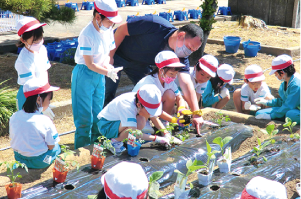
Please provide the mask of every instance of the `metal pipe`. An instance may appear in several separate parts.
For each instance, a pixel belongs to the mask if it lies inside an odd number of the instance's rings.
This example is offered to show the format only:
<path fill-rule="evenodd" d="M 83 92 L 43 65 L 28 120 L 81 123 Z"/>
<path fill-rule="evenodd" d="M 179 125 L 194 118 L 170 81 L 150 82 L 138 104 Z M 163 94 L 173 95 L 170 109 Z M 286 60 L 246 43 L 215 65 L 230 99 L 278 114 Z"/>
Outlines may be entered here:
<path fill-rule="evenodd" d="M 59 134 L 59 136 L 61 136 L 73 133 L 76 131 L 74 130 L 73 130 Z M 3 151 L 11 148 L 11 146 L 3 148 L 1 148 L 0 151 Z"/>

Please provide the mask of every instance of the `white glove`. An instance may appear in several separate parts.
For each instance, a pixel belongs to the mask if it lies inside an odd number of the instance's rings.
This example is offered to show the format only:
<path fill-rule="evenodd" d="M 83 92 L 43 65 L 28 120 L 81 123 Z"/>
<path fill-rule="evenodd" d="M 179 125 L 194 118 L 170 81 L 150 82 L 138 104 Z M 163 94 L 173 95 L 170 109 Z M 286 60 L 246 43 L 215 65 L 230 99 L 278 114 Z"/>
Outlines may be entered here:
<path fill-rule="evenodd" d="M 173 136 L 171 136 L 171 134 L 170 133 L 166 133 L 164 136 L 165 138 L 169 140 L 170 143 L 171 138 L 173 138 L 173 143 L 179 145 L 183 143 L 181 140 Z"/>
<path fill-rule="evenodd" d="M 270 114 L 264 113 L 262 114 L 260 114 L 254 117 L 257 119 L 262 119 L 271 120 L 271 118 Z"/>
<path fill-rule="evenodd" d="M 220 95 L 221 98 L 226 98 L 224 97 L 230 96 L 229 91 L 227 88 L 223 87 L 221 90 Z"/>
<path fill-rule="evenodd" d="M 117 74 L 121 69 L 122 71 L 123 67 L 117 67 L 119 68 L 108 69 L 107 77 L 111 78 L 116 84 L 116 80 L 118 79 L 118 74 Z"/>
<path fill-rule="evenodd" d="M 267 106 L 268 100 L 267 100 L 263 98 L 258 98 L 254 99 L 254 102 L 257 104 L 261 104 L 265 106 Z"/>
<path fill-rule="evenodd" d="M 257 110 L 261 109 L 261 107 L 256 105 L 252 105 L 250 101 L 246 102 L 245 102 L 244 106 L 245 110 L 257 111 Z"/>
<path fill-rule="evenodd" d="M 50 108 L 49 106 L 45 111 L 41 112 L 44 113 L 42 114 L 47 116 L 52 120 L 53 120 L 55 116 L 55 115 L 51 109 Z"/>
<path fill-rule="evenodd" d="M 110 64 L 107 64 L 103 66 L 109 70 L 112 69 L 114 69 L 114 66 Z"/>
<path fill-rule="evenodd" d="M 169 143 L 169 139 L 165 138 L 166 137 L 156 136 L 155 141 L 154 139 L 155 143 L 164 144 L 171 145 Z"/>

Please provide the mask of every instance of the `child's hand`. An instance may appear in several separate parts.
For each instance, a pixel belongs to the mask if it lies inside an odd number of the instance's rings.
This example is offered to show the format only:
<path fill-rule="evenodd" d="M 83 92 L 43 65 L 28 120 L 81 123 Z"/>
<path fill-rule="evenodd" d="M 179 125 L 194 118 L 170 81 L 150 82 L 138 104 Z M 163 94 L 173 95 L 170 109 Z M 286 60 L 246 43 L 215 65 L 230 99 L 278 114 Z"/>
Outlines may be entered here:
<path fill-rule="evenodd" d="M 250 101 L 246 102 L 245 102 L 244 106 L 245 110 L 257 111 L 257 110 L 261 109 L 261 107 L 256 105 L 252 105 Z"/>
<path fill-rule="evenodd" d="M 164 144 L 170 145 L 169 140 L 170 139 L 164 138 L 166 137 L 156 136 L 154 141 L 155 143 Z"/>
<path fill-rule="evenodd" d="M 265 106 L 267 106 L 268 100 L 267 100 L 263 98 L 258 98 L 254 99 L 254 102 L 257 104 L 261 104 Z"/>
<path fill-rule="evenodd" d="M 109 69 L 107 75 L 107 77 L 111 78 L 116 84 L 116 80 L 118 80 L 118 74 L 117 74 L 121 69 L 122 71 L 123 67 L 119 67 L 117 68 Z"/>
<path fill-rule="evenodd" d="M 224 87 L 221 89 L 220 96 L 222 99 L 228 96 L 230 96 L 229 90 L 226 88 Z"/>

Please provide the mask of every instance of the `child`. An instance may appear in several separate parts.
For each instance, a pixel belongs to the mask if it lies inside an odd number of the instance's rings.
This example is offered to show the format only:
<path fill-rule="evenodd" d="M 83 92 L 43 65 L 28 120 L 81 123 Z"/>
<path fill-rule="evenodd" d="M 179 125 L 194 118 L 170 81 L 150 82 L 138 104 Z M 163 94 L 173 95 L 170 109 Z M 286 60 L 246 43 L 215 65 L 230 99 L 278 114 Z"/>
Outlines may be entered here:
<path fill-rule="evenodd" d="M 72 72 L 72 83 L 71 87 L 72 95 L 72 106 L 74 121 L 76 128 L 74 145 L 75 149 L 94 143 L 100 134 L 97 127 L 97 114 L 103 109 L 105 90 L 105 75 L 115 81 L 118 79 L 117 73 L 123 68 L 115 68 L 109 64 L 109 51 L 115 48 L 115 42 L 112 27 L 115 23 L 119 23 L 123 20 L 118 13 L 116 2 L 111 0 L 95 0 L 94 4 L 95 8 L 93 14 L 93 19 L 81 32 L 78 39 L 79 43 L 76 51 L 75 58 L 76 65 Z"/>
<path fill-rule="evenodd" d="M 43 79 L 48 82 L 48 74 L 47 70 L 51 67 L 47 54 L 47 50 L 43 43 L 43 26 L 47 23 L 41 23 L 33 17 L 25 17 L 17 22 L 17 27 L 18 35 L 20 36 L 20 40 L 17 45 L 17 47 L 23 47 L 17 59 L 15 64 L 15 68 L 18 74 L 18 83 L 20 86 L 19 90 L 17 94 L 17 109 L 21 110 L 26 99 L 23 92 L 23 86 L 27 80 L 34 78 Z M 54 115 L 49 107 L 46 112 L 46 109 L 43 113 L 53 119 Z"/>
<path fill-rule="evenodd" d="M 122 153 L 125 149 L 122 141 L 128 137 L 129 129 L 135 130 L 137 129 L 142 130 L 145 125 L 146 121 L 149 117 L 155 117 L 162 114 L 161 91 L 153 84 L 146 84 L 141 87 L 137 92 L 131 92 L 123 94 L 117 97 L 106 106 L 98 115 L 99 122 L 97 124 L 100 132 L 104 136 L 111 139 L 113 147 L 114 147 L 117 154 Z M 167 138 L 154 135 L 143 134 L 140 138 L 144 140 L 153 141 L 157 143 L 165 144 L 169 144 L 169 140 Z"/>
<path fill-rule="evenodd" d="M 210 81 L 208 81 L 207 85 L 202 97 L 203 103 L 203 107 L 211 107 L 219 109 L 222 109 L 227 103 L 230 99 L 230 96 L 229 91 L 225 86 L 224 84 L 227 83 L 232 84 L 235 73 L 231 65 L 226 64 L 222 64 L 217 68 L 216 75 L 215 77 L 210 79 Z"/>
<path fill-rule="evenodd" d="M 255 105 L 254 99 L 259 98 L 263 98 L 269 100 L 274 98 L 271 94 L 270 90 L 265 82 L 262 81 L 266 78 L 265 77 L 262 70 L 260 66 L 254 64 L 249 66 L 245 69 L 245 77 L 244 81 L 245 83 L 242 87 L 241 89 L 238 89 L 234 91 L 233 98 L 234 104 L 236 108 L 237 112 L 242 113 L 255 115 L 255 112 L 262 108 L 259 106 Z"/>
<path fill-rule="evenodd" d="M 267 100 L 263 98 L 259 98 L 255 99 L 256 104 L 259 104 L 267 106 L 271 106 L 272 108 L 263 109 L 256 112 L 256 119 L 269 119 L 267 120 L 275 119 L 283 121 L 285 120 L 285 117 L 289 117 L 294 122 L 300 123 L 300 77 L 295 73 L 295 69 L 292 58 L 288 55 L 284 54 L 273 59 L 272 64 L 272 70 L 270 73 L 270 75 L 274 74 L 277 79 L 282 82 L 278 90 L 280 98 L 276 98 L 271 100 Z"/>
<path fill-rule="evenodd" d="M 134 87 L 133 92 L 137 92 L 143 85 L 150 84 L 154 84 L 160 91 L 162 97 L 162 101 L 163 111 L 169 115 L 166 119 L 171 122 L 172 117 L 170 115 L 174 114 L 175 110 L 174 109 L 175 102 L 179 107 L 185 107 L 185 102 L 177 86 L 174 81 L 176 78 L 178 71 L 182 69 L 185 65 L 181 63 L 179 59 L 175 53 L 171 51 L 162 51 L 157 54 L 155 58 L 155 62 L 157 67 L 148 75 L 139 81 Z M 156 118 L 151 118 L 152 121 L 157 128 L 160 129 L 161 122 Z M 163 120 L 164 126 L 168 126 L 168 122 L 164 121 Z M 174 122 L 177 123 L 177 121 Z"/>
<path fill-rule="evenodd" d="M 10 119 L 9 126 L 9 135 L 11 140 L 10 143 L 14 151 L 15 159 L 21 163 L 25 163 L 28 168 L 39 169 L 48 167 L 54 160 L 61 151 L 58 143 L 60 139 L 57 131 L 53 123 L 50 118 L 40 113 L 47 109 L 53 96 L 53 91 L 59 90 L 59 87 L 51 87 L 48 82 L 44 83 L 45 81 L 34 78 L 29 80 L 24 84 L 23 89 L 26 100 L 23 106 L 23 109 L 13 114 Z"/>

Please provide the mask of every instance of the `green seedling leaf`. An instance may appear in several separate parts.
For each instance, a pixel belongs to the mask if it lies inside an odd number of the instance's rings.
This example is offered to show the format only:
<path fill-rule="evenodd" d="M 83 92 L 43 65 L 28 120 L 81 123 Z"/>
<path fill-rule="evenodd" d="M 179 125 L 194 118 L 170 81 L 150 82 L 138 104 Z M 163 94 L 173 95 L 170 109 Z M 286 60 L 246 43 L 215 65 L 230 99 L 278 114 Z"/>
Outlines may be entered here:
<path fill-rule="evenodd" d="M 291 126 L 293 128 L 295 125 L 296 127 L 297 122 L 293 122 Z"/>
<path fill-rule="evenodd" d="M 263 156 L 263 159 L 266 163 L 267 159 L 267 158 Z"/>
<path fill-rule="evenodd" d="M 186 166 L 188 170 L 191 165 L 192 167 L 192 163 L 193 164 L 191 159 L 190 159 L 186 162 Z"/>
<path fill-rule="evenodd" d="M 221 150 L 223 146 L 222 139 L 221 137 L 216 137 L 212 142 L 219 145 L 221 148 Z"/>
<path fill-rule="evenodd" d="M 148 181 L 153 182 L 159 180 L 163 175 L 163 171 L 158 171 L 154 172 L 150 177 L 150 180 Z"/>
<path fill-rule="evenodd" d="M 22 178 L 22 175 L 17 175 L 18 178 Z"/>
<path fill-rule="evenodd" d="M 258 152 L 260 150 L 256 147 L 253 148 L 255 152 Z"/>
<path fill-rule="evenodd" d="M 271 144 L 274 144 L 276 142 L 274 141 L 276 140 L 272 139 L 270 140 Z"/>
<path fill-rule="evenodd" d="M 294 134 L 292 134 L 291 133 L 290 138 L 294 138 Z"/>
<path fill-rule="evenodd" d="M 91 199 L 97 199 L 97 195 L 88 195 L 88 197 L 86 198 Z"/>
<path fill-rule="evenodd" d="M 179 174 L 184 175 L 183 173 L 176 169 L 175 168 L 174 172 Z"/>
<path fill-rule="evenodd" d="M 278 134 L 279 130 L 277 129 L 278 130 L 274 130 L 272 133 L 273 136 L 277 134 Z"/>
<path fill-rule="evenodd" d="M 226 137 L 222 140 L 223 147 L 224 146 L 233 139 L 232 138 L 231 136 L 228 136 Z"/>
<path fill-rule="evenodd" d="M 261 146 L 261 140 L 258 138 L 257 137 L 258 145 Z"/>
<path fill-rule="evenodd" d="M 261 149 L 262 149 L 269 145 L 270 143 L 270 141 L 268 141 L 263 144 L 262 145 Z"/>
<path fill-rule="evenodd" d="M 271 135 L 275 127 L 275 125 L 273 124 L 269 125 L 266 127 L 267 134 L 268 133 L 270 135 Z"/>
<path fill-rule="evenodd" d="M 212 151 L 211 147 L 206 139 L 207 154 L 208 153 L 210 153 Z"/>
<path fill-rule="evenodd" d="M 190 181 L 189 185 L 190 183 L 190 189 L 194 189 L 192 188 L 194 187 L 192 183 Z"/>
<path fill-rule="evenodd" d="M 288 130 L 286 131 L 291 131 L 287 128 L 284 128 L 283 131 Z"/>
<path fill-rule="evenodd" d="M 300 135 L 297 133 L 295 133 L 295 138 L 299 140 L 300 139 Z"/>

